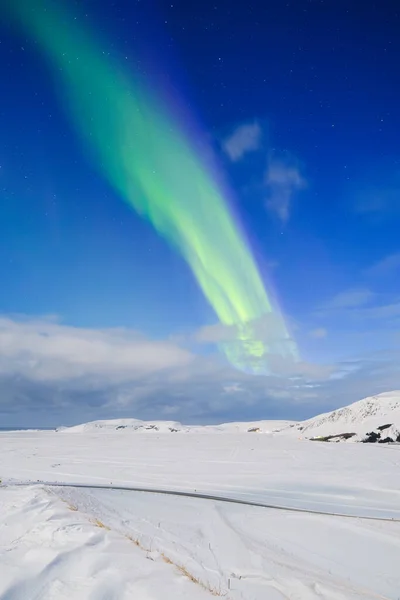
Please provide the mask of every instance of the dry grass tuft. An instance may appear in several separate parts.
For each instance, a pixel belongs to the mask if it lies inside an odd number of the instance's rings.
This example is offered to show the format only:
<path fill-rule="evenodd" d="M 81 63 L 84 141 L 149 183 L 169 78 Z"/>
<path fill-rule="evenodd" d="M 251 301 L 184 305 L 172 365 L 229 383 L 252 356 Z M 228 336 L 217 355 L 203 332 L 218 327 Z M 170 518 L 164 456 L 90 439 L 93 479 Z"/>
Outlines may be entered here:
<path fill-rule="evenodd" d="M 109 527 L 103 523 L 103 522 L 96 518 L 97 519 L 92 520 L 92 523 L 96 526 L 100 528 L 102 528 L 108 531 L 110 530 L 110 527 Z"/>
<path fill-rule="evenodd" d="M 64 498 L 58 498 L 65 504 L 70 511 L 77 512 L 78 510 L 79 509 L 75 506 L 71 504 L 66 500 L 62 499 Z M 52 492 L 49 492 L 54 494 L 53 490 Z"/>
<path fill-rule="evenodd" d="M 181 574 L 189 579 L 194 583 L 200 586 L 214 596 L 221 596 L 225 595 L 221 593 L 221 591 L 211 587 L 208 583 L 203 582 L 188 571 L 185 567 L 181 565 L 177 565 L 173 563 L 178 570 Z"/>
<path fill-rule="evenodd" d="M 128 535 L 124 536 L 130 541 L 136 545 L 138 547 L 145 551 L 147 551 L 147 549 L 142 546 L 139 540 L 140 539 L 133 538 L 132 536 Z"/>
<path fill-rule="evenodd" d="M 171 559 L 167 557 L 164 553 L 161 553 L 161 556 L 164 562 L 168 564 L 174 564 Z"/>

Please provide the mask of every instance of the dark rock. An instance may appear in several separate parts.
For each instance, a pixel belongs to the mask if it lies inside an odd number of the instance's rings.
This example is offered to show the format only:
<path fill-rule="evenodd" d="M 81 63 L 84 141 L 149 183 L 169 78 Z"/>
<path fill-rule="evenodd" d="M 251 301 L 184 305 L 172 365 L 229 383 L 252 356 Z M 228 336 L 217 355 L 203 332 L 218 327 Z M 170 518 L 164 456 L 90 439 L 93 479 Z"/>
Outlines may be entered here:
<path fill-rule="evenodd" d="M 348 439 L 356 435 L 356 433 L 343 433 L 341 434 L 332 435 L 326 436 L 321 436 L 313 438 L 310 438 L 311 441 L 320 441 L 324 442 L 344 440 Z"/>
<path fill-rule="evenodd" d="M 348 439 L 356 435 L 356 433 L 344 433 L 340 434 L 328 436 L 331 439 L 339 438 L 344 439 Z"/>
<path fill-rule="evenodd" d="M 378 443 L 393 443 L 394 440 L 392 438 L 388 437 L 385 438 L 380 440 L 379 439 Z"/>
<path fill-rule="evenodd" d="M 367 437 L 363 440 L 363 443 L 375 443 L 381 438 L 380 433 L 378 433 L 373 431 L 366 434 Z"/>
<path fill-rule="evenodd" d="M 380 431 L 382 431 L 392 426 L 392 424 L 384 424 L 386 425 L 382 425 L 376 428 Z"/>

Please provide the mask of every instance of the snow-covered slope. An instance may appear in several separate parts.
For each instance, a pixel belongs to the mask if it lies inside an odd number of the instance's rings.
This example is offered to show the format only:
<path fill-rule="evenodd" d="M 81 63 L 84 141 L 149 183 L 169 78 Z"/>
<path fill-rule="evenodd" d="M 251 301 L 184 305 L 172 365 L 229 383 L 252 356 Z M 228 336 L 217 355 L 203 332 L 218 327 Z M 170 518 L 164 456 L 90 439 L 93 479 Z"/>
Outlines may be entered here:
<path fill-rule="evenodd" d="M 297 424 L 292 431 L 302 437 L 309 438 L 323 436 L 332 436 L 347 433 L 357 434 L 350 439 L 354 441 L 363 441 L 370 432 L 375 432 L 382 440 L 388 437 L 394 440 L 400 433 L 400 391 L 393 391 L 374 396 L 368 397 L 340 409 L 328 413 L 322 414 L 303 422 Z"/>
<path fill-rule="evenodd" d="M 68 428 L 64 427 L 58 429 L 58 432 L 78 433 L 102 431 L 106 432 L 127 431 L 142 433 L 154 432 L 161 433 L 266 433 L 273 433 L 294 425 L 296 422 L 288 421 L 269 420 L 249 422 L 236 422 L 228 423 L 212 426 L 194 426 L 184 425 L 176 421 L 145 421 L 128 418 L 129 419 L 100 420 L 82 424 Z"/>

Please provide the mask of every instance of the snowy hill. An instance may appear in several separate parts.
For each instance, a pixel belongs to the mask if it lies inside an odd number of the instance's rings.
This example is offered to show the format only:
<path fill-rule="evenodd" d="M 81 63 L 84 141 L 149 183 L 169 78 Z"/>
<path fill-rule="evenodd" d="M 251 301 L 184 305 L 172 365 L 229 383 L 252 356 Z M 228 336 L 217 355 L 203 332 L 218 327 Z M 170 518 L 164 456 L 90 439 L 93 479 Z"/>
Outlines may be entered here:
<path fill-rule="evenodd" d="M 79 433 L 100 431 L 105 432 L 112 432 L 126 430 L 138 432 L 146 432 L 157 431 L 166 432 L 179 431 L 184 428 L 179 422 L 171 421 L 154 421 L 148 422 L 130 418 L 125 419 L 103 420 L 99 420 L 86 423 L 71 427 L 63 428 L 62 431 Z"/>
<path fill-rule="evenodd" d="M 303 422 L 297 424 L 293 429 L 293 433 L 297 432 L 301 437 L 312 438 L 331 436 L 342 434 L 356 434 L 349 439 L 353 441 L 379 441 L 389 437 L 395 442 L 400 433 L 400 391 L 393 391 L 365 398 L 345 407 L 328 413 L 322 414 Z M 366 440 L 369 433 L 373 433 L 372 438 L 377 437 L 377 439 Z"/>
<path fill-rule="evenodd" d="M 127 431 L 139 433 L 202 433 L 206 434 L 215 433 L 273 433 L 294 426 L 296 422 L 288 421 L 268 420 L 249 422 L 234 422 L 217 425 L 203 426 L 198 426 L 184 425 L 176 421 L 144 421 L 131 418 L 126 419 L 100 420 L 91 422 L 71 427 L 58 428 L 58 432 L 78 433 L 102 431 L 103 432 Z"/>
<path fill-rule="evenodd" d="M 206 434 L 217 433 L 260 433 L 288 435 L 307 439 L 333 437 L 325 441 L 341 441 L 345 439 L 352 441 L 400 441 L 400 391 L 393 391 L 366 398 L 344 407 L 331 412 L 322 414 L 302 422 L 265 420 L 249 422 L 236 422 L 217 425 L 203 426 L 184 425 L 176 421 L 144 421 L 133 418 L 95 421 L 67 428 L 58 428 L 59 432 L 75 433 L 108 432 L 163 433 L 186 433 Z"/>

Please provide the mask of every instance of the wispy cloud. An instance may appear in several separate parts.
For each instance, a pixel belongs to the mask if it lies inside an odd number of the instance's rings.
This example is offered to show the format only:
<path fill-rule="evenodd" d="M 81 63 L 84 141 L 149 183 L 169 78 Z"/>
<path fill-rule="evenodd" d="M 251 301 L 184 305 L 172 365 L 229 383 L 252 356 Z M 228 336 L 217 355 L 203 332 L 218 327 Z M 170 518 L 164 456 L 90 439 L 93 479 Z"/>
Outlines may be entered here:
<path fill-rule="evenodd" d="M 375 293 L 365 288 L 354 288 L 340 292 L 311 313 L 308 320 L 309 334 L 313 337 L 318 336 L 320 328 L 329 330 L 329 344 L 324 344 L 324 354 L 335 361 L 351 353 L 362 353 L 368 350 L 380 351 L 398 347 L 396 334 L 400 329 L 400 297 L 392 293 Z"/>
<path fill-rule="evenodd" d="M 292 201 L 296 194 L 307 186 L 307 182 L 301 172 L 300 167 L 294 159 L 289 157 L 280 158 L 272 157 L 268 163 L 265 179 L 265 183 L 267 190 L 267 196 L 266 205 L 269 211 L 275 214 L 283 223 L 289 219 Z"/>
<path fill-rule="evenodd" d="M 383 163 L 377 164 L 371 169 L 366 169 L 361 177 L 353 180 L 350 184 L 353 201 L 351 204 L 355 212 L 368 218 L 373 221 L 378 222 L 391 216 L 398 216 L 400 212 L 400 171 L 397 166 L 393 168 L 393 163 L 385 161 Z"/>
<path fill-rule="evenodd" d="M 260 125 L 256 122 L 241 125 L 234 130 L 229 137 L 228 137 L 223 141 L 222 145 L 225 152 L 232 161 L 239 161 L 245 154 L 259 149 L 260 147 L 262 136 L 262 131 Z"/>
<path fill-rule="evenodd" d="M 355 211 L 366 216 L 389 215 L 398 212 L 400 208 L 400 184 L 398 183 L 392 187 L 385 187 L 384 185 L 375 187 L 371 187 L 358 194 L 355 204 Z"/>
<path fill-rule="evenodd" d="M 309 336 L 315 339 L 322 339 L 326 337 L 327 337 L 328 333 L 327 329 L 319 327 L 321 328 L 312 329 L 309 333 Z"/>
<path fill-rule="evenodd" d="M 364 271 L 364 275 L 371 277 L 384 277 L 390 275 L 390 276 L 394 275 L 396 271 L 400 271 L 400 252 L 391 254 L 376 262 L 371 266 Z"/>
<path fill-rule="evenodd" d="M 392 319 L 400 318 L 400 299 L 397 295 L 377 294 L 366 288 L 357 288 L 343 291 L 337 294 L 331 299 L 317 309 L 314 313 L 321 317 L 333 317 L 336 319 L 340 318 L 343 322 L 350 318 L 354 324 L 367 319 L 382 320 L 382 326 L 392 326 Z"/>
<path fill-rule="evenodd" d="M 387 304 L 383 304 L 375 306 L 364 308 L 357 315 L 362 318 L 381 319 L 389 320 L 395 318 L 400 317 L 400 301 Z"/>
<path fill-rule="evenodd" d="M 374 293 L 368 289 L 358 288 L 346 290 L 337 294 L 323 305 L 321 309 L 325 311 L 328 310 L 332 310 L 352 308 L 363 306 L 369 303 L 374 296 Z"/>
<path fill-rule="evenodd" d="M 264 154 L 267 158 L 267 166 L 263 173 L 260 170 L 258 182 L 253 181 L 250 187 L 257 190 L 257 194 L 262 193 L 266 206 L 271 213 L 284 223 L 289 219 L 293 200 L 298 193 L 307 187 L 307 182 L 299 162 L 295 157 L 286 152 L 269 151 L 263 142 L 266 137 L 260 124 L 256 121 L 238 126 L 222 143 L 223 150 L 233 162 L 237 162 L 248 153 L 258 151 L 258 158 Z"/>

